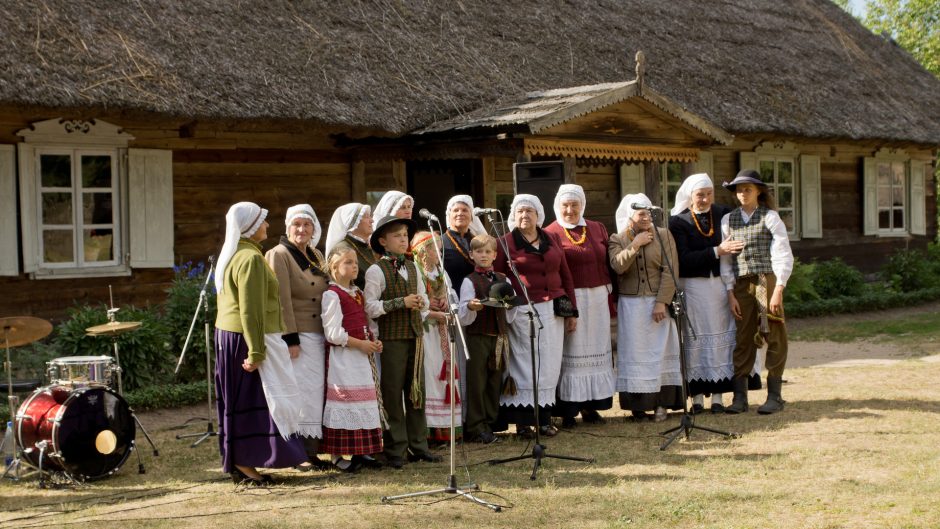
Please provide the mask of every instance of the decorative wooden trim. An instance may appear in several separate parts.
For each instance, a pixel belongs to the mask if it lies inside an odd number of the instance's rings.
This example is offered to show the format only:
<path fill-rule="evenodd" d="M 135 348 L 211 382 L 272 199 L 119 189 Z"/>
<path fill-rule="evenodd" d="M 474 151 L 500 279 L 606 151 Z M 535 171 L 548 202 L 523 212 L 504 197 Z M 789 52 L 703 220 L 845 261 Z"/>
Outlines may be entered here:
<path fill-rule="evenodd" d="M 30 124 L 29 128 L 19 130 L 16 134 L 21 137 L 28 143 L 60 143 L 72 145 L 93 145 L 126 146 L 128 142 L 136 138 L 115 125 L 99 120 L 73 120 L 62 118 L 56 118 Z"/>
<path fill-rule="evenodd" d="M 606 159 L 624 161 L 666 161 L 693 162 L 698 160 L 698 149 L 694 148 L 669 147 L 602 143 L 592 142 L 535 138 L 525 138 L 524 143 L 525 154 L 535 155 L 565 157 Z"/>

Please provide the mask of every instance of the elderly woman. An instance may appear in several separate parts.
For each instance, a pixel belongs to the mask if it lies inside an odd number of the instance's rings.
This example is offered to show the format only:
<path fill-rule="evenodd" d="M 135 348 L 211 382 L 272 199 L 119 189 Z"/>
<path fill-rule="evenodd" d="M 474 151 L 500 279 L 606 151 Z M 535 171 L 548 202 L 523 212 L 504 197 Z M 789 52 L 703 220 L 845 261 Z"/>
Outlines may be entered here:
<path fill-rule="evenodd" d="M 500 401 L 500 425 L 515 422 L 518 434 L 525 436 L 532 435 L 530 426 L 535 425 L 535 405 L 534 377 L 538 377 L 538 422 L 542 435 L 553 436 L 558 431 L 549 423 L 561 369 L 565 332 L 576 331 L 578 314 L 573 281 L 559 236 L 541 229 L 545 216 L 543 207 L 536 195 L 518 194 L 512 202 L 509 223 L 510 231 L 503 240 L 537 313 L 535 345 L 535 372 L 531 362 L 530 327 L 528 318 L 517 316 L 509 328 L 510 356 L 508 374 Z M 506 255 L 500 245 L 493 269 L 509 276 L 516 292 L 523 293 L 523 287 L 509 270 Z"/>
<path fill-rule="evenodd" d="M 611 409 L 614 384 L 610 329 L 611 320 L 608 301 L 611 290 L 611 280 L 607 259 L 608 234 L 604 224 L 584 218 L 586 199 L 582 186 L 564 183 L 559 189 L 554 202 L 556 220 L 544 231 L 558 235 L 574 283 L 575 293 L 580 309 L 577 330 L 565 336 L 562 364 L 554 415 L 562 417 L 564 427 L 575 427 L 575 418 L 580 411 L 584 422 L 593 423 L 605 422 L 597 411 Z"/>
<path fill-rule="evenodd" d="M 307 460 L 302 440 L 290 437 L 300 414 L 280 425 L 270 414 L 267 392 L 284 390 L 289 384 L 279 388 L 271 388 L 263 380 L 259 368 L 270 362 L 289 362 L 287 347 L 281 338 L 284 328 L 279 299 L 278 281 L 264 260 L 259 243 L 267 238 L 266 210 L 253 203 L 241 202 L 232 206 L 226 216 L 226 239 L 220 254 L 215 279 L 217 294 L 217 313 L 215 339 L 217 351 L 215 381 L 219 426 L 219 442 L 224 472 L 228 472 L 236 483 L 259 485 L 273 481 L 269 476 L 262 476 L 254 467 L 287 467 L 299 465 Z"/>
<path fill-rule="evenodd" d="M 637 420 L 648 418 L 647 412 L 655 410 L 654 421 L 661 422 L 667 418 L 667 409 L 684 409 L 682 400 L 678 333 L 673 321 L 666 311 L 676 291 L 672 270 L 668 269 L 662 250 L 666 249 L 669 265 L 678 266 L 675 243 L 668 229 L 655 227 L 648 209 L 633 209 L 633 205 L 651 206 L 650 200 L 643 194 L 624 196 L 616 213 L 617 233 L 611 236 L 609 242 L 609 257 L 612 268 L 618 275 L 618 331 L 617 335 L 618 375 L 616 385 L 622 409 L 629 409 Z"/>
<path fill-rule="evenodd" d="M 373 217 L 380 220 L 388 216 L 393 216 L 405 219 L 411 219 L 414 202 L 412 197 L 400 191 L 394 190 L 390 190 L 383 195 L 376 207 L 373 213 Z"/>
<path fill-rule="evenodd" d="M 326 350 L 321 317 L 321 300 L 329 282 L 324 257 L 316 248 L 321 236 L 322 230 L 314 210 L 308 203 L 288 208 L 285 220 L 286 232 L 277 245 L 266 253 L 265 258 L 274 271 L 279 283 L 279 296 L 285 326 L 283 340 L 287 344 L 296 380 L 303 397 L 301 404 L 303 415 L 300 424 L 300 433 L 304 438 L 304 445 L 311 462 L 324 469 L 330 466 L 317 458 L 319 442 L 322 438 L 322 416 L 324 403 Z"/>
<path fill-rule="evenodd" d="M 377 257 L 368 242 L 373 230 L 373 218 L 370 206 L 358 203 L 348 203 L 336 209 L 330 221 L 325 248 L 327 256 L 337 243 L 344 241 L 350 245 L 356 252 L 358 261 L 358 275 L 354 284 L 361 289 L 365 287 L 365 272 L 371 265 L 376 263 Z"/>

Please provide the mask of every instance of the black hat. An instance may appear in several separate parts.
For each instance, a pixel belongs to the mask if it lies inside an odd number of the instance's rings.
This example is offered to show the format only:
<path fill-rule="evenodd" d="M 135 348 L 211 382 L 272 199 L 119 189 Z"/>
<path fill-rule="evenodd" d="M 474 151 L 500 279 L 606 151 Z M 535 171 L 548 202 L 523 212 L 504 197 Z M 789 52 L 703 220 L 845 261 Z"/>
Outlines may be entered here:
<path fill-rule="evenodd" d="M 408 232 L 408 239 L 411 240 L 417 230 L 416 223 L 410 219 L 401 218 L 394 216 L 387 216 L 378 221 L 370 238 L 370 245 L 375 252 L 383 256 L 386 252 L 379 242 L 379 240 L 389 228 L 399 224 L 403 224 L 407 226 Z"/>
<path fill-rule="evenodd" d="M 767 184 L 762 181 L 758 172 L 752 169 L 744 169 L 739 172 L 731 182 L 724 182 L 722 186 L 734 193 L 737 184 L 748 183 L 766 187 Z"/>

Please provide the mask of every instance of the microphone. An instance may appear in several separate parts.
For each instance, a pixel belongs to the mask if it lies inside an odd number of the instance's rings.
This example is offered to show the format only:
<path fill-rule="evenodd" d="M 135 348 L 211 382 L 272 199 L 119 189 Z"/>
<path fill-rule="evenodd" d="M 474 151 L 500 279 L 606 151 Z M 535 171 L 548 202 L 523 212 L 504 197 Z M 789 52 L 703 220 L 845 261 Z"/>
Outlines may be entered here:
<path fill-rule="evenodd" d="M 437 216 L 431 213 L 428 209 L 424 208 L 423 208 L 419 210 L 419 216 L 426 219 L 431 220 L 438 222 L 439 222 L 439 220 Z"/>
<path fill-rule="evenodd" d="M 632 205 L 631 203 L 631 208 L 635 210 L 646 210 L 648 211 L 661 210 L 662 208 L 655 206 L 650 205 L 650 206 L 638 203 L 633 203 Z"/>
<path fill-rule="evenodd" d="M 474 216 L 480 216 L 488 214 L 494 214 L 498 213 L 498 209 L 492 208 L 483 208 L 475 207 L 472 212 Z"/>

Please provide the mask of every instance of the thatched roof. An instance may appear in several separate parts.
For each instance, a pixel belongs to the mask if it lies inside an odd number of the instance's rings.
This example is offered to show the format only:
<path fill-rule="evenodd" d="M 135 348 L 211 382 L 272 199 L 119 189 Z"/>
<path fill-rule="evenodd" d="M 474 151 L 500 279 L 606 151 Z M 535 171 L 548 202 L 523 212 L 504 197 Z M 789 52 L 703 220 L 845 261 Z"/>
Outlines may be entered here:
<path fill-rule="evenodd" d="M 141 110 L 195 118 L 298 119 L 400 134 L 522 97 L 526 92 L 633 80 L 634 52 L 644 50 L 648 62 L 647 85 L 732 134 L 764 132 L 825 138 L 882 139 L 940 145 L 940 83 L 896 45 L 872 34 L 828 0 L 569 0 L 495 1 L 483 0 L 321 0 L 317 1 L 179 0 L 1 0 L 0 19 L 0 104 Z"/>

